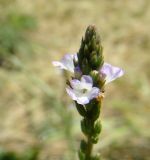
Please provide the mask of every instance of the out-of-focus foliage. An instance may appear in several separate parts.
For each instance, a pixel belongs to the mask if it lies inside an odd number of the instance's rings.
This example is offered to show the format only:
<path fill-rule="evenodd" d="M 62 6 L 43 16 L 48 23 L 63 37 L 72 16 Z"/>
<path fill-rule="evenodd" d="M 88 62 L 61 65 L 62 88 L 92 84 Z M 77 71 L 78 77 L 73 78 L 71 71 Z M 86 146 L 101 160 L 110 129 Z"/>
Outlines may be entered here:
<path fill-rule="evenodd" d="M 0 54 L 5 60 L 4 66 L 8 66 L 13 67 L 12 63 L 19 66 L 22 66 L 21 70 L 7 70 L 3 67 L 0 67 L 0 142 L 0 146 L 5 149 L 5 153 L 11 151 L 18 157 L 23 157 L 28 149 L 30 150 L 31 146 L 38 146 L 38 160 L 77 160 L 77 149 L 81 138 L 80 123 L 80 117 L 66 95 L 65 88 L 65 76 L 51 65 L 51 60 L 58 60 L 66 53 L 74 53 L 79 50 L 81 37 L 84 33 L 87 26 L 94 23 L 99 30 L 102 38 L 102 44 L 104 48 L 104 57 L 106 61 L 114 65 L 122 67 L 125 71 L 125 76 L 106 86 L 106 91 L 101 114 L 102 128 L 102 132 L 99 143 L 95 149 L 100 152 L 104 160 L 129 160 L 133 159 L 140 160 L 149 160 L 150 144 L 149 114 L 150 110 L 149 99 L 150 92 L 149 88 L 150 74 L 150 57 L 149 53 L 150 47 L 150 37 L 149 33 L 150 23 L 150 0 L 125 0 L 127 1 L 114 0 L 110 1 L 106 0 L 86 0 L 80 1 L 68 0 L 38 0 L 34 1 L 28 0 L 0 0 L 0 33 L 2 41 L 0 44 Z M 31 50 L 26 49 L 31 45 L 35 53 L 33 57 Z M 38 27 L 34 29 L 36 22 Z"/>
<path fill-rule="evenodd" d="M 34 30 L 36 26 L 36 22 L 34 16 L 21 12 L 21 9 L 16 9 L 15 7 L 10 10 L 7 9 L 7 6 L 4 6 L 4 8 L 6 8 L 2 14 L 0 14 L 0 66 L 10 67 L 11 69 L 13 63 L 12 59 L 23 50 L 27 49 L 30 45 L 28 44 L 30 44 L 28 34 L 29 36 L 29 31 L 33 31 L 33 28 Z M 2 6 L 0 7 L 3 7 L 3 5 L 1 4 Z M 28 52 L 28 50 L 25 51 Z M 13 1 L 12 4 L 13 6 Z"/>
<path fill-rule="evenodd" d="M 37 160 L 38 154 L 38 149 L 34 148 L 31 148 L 29 149 L 20 155 L 15 153 L 16 152 L 10 151 L 6 151 L 1 149 L 0 152 L 0 160 Z"/>
<path fill-rule="evenodd" d="M 7 152 L 1 151 L 0 154 L 0 160 L 18 160 L 18 159 L 15 153 L 11 152 Z"/>

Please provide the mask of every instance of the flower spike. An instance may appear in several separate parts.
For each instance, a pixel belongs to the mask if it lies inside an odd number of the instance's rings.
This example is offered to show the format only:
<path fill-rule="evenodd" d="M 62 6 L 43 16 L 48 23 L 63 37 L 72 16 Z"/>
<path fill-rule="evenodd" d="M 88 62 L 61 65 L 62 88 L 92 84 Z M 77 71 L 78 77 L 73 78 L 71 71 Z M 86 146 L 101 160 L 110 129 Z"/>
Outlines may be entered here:
<path fill-rule="evenodd" d="M 59 67 L 60 69 L 64 69 L 74 73 L 71 80 L 67 81 L 68 86 L 67 86 L 66 90 L 69 96 L 75 101 L 75 105 L 79 113 L 82 117 L 81 125 L 81 129 L 87 139 L 81 141 L 79 152 L 79 160 L 98 160 L 101 158 L 98 156 L 93 154 L 92 152 L 94 144 L 98 143 L 98 138 L 101 131 L 101 123 L 99 120 L 101 111 L 102 101 L 104 97 L 104 89 L 105 85 L 116 79 L 120 77 L 124 74 L 124 71 L 120 68 L 107 63 L 104 63 L 103 50 L 101 43 L 100 37 L 94 25 L 89 25 L 86 30 L 85 35 L 82 39 L 79 51 L 73 55 L 67 54 L 63 57 L 61 61 L 54 61 L 52 65 Z"/>

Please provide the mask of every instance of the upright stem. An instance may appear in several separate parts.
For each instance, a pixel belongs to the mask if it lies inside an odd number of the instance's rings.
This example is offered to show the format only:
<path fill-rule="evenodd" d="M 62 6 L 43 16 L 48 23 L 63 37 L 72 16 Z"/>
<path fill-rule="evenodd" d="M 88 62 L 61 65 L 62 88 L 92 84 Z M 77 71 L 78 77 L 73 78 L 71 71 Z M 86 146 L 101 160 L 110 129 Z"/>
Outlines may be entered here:
<path fill-rule="evenodd" d="M 85 160 L 90 160 L 91 158 L 93 146 L 93 144 L 91 140 L 91 137 L 90 136 L 86 137 L 88 138 L 87 141 L 87 148 L 86 153 Z"/>

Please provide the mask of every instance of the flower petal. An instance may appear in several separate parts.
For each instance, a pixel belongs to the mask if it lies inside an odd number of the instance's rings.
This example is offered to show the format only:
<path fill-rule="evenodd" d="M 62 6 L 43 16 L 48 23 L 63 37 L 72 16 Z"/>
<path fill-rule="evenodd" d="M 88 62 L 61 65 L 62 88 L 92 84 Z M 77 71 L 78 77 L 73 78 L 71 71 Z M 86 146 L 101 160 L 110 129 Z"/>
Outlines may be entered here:
<path fill-rule="evenodd" d="M 74 66 L 73 59 L 73 55 L 69 54 L 68 54 L 64 55 L 64 56 L 61 61 L 61 62 L 67 69 L 68 70 L 71 72 L 74 72 Z"/>
<path fill-rule="evenodd" d="M 100 89 L 96 87 L 93 87 L 91 91 L 89 93 L 88 97 L 90 100 L 97 97 L 99 95 L 100 91 Z"/>
<path fill-rule="evenodd" d="M 73 59 L 74 55 L 72 54 L 68 54 L 64 55 L 64 57 L 60 60 L 62 61 L 54 61 L 51 63 L 55 66 L 61 68 L 59 69 L 64 69 L 70 71 L 70 72 L 74 72 L 74 64 Z"/>
<path fill-rule="evenodd" d="M 83 75 L 81 78 L 81 86 L 80 87 L 82 91 L 84 89 L 91 90 L 93 85 L 93 81 L 91 77 L 86 75 Z"/>
<path fill-rule="evenodd" d="M 74 89 L 79 90 L 81 85 L 81 83 L 78 79 L 74 79 L 70 81 L 71 87 Z"/>
<path fill-rule="evenodd" d="M 124 73 L 122 69 L 118 67 L 110 65 L 111 64 L 105 63 L 104 64 L 100 71 L 100 75 L 101 73 L 102 75 L 106 81 L 105 84 L 106 84 L 116 79 L 117 78 L 121 77 Z"/>
<path fill-rule="evenodd" d="M 74 92 L 74 90 L 69 87 L 67 87 L 66 90 L 68 94 L 73 100 L 77 100 L 77 98 Z"/>
<path fill-rule="evenodd" d="M 77 98 L 77 103 L 83 105 L 90 103 L 89 102 L 89 101 L 88 97 L 81 97 Z"/>
<path fill-rule="evenodd" d="M 63 65 L 64 64 L 58 61 L 54 61 L 51 63 L 55 66 L 60 68 L 61 69 L 68 69 Z"/>
<path fill-rule="evenodd" d="M 93 81 L 91 77 L 92 76 L 84 75 L 83 75 L 81 79 L 81 82 L 90 83 L 93 85 Z"/>

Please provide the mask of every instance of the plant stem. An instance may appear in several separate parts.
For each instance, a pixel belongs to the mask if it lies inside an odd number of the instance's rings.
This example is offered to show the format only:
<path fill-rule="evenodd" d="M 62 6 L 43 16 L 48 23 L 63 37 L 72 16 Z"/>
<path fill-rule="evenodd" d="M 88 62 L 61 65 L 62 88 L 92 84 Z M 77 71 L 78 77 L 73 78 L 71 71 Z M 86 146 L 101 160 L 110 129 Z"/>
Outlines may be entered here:
<path fill-rule="evenodd" d="M 86 137 L 88 138 L 87 141 L 87 147 L 85 160 L 90 160 L 91 158 L 92 151 L 93 147 L 93 142 L 92 144 L 91 137 L 90 136 Z"/>

